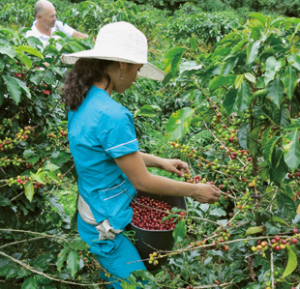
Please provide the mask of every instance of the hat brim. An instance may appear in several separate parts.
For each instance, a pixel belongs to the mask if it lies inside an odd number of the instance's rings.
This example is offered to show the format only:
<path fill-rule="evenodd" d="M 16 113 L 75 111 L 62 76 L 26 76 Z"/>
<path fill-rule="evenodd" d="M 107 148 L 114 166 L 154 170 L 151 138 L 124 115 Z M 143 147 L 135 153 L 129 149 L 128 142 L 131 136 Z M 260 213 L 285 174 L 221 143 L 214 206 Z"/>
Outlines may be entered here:
<path fill-rule="evenodd" d="M 147 62 L 148 63 L 136 63 L 125 59 L 112 57 L 108 57 L 103 55 L 99 55 L 99 53 L 96 54 L 94 50 L 92 48 L 91 50 L 87 50 L 69 54 L 63 54 L 62 57 L 62 62 L 66 64 L 75 64 L 78 59 L 83 58 L 100 59 L 116 61 L 138 64 L 144 64 L 138 73 L 138 76 L 143 77 L 154 80 L 163 81 L 164 77 L 164 72 L 153 65 Z"/>

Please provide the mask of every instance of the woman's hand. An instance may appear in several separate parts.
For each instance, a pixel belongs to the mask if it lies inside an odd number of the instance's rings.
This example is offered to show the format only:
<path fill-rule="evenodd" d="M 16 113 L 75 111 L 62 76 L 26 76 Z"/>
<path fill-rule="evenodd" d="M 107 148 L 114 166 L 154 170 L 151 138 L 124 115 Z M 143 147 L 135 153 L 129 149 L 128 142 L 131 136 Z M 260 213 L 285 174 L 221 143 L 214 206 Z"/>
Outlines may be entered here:
<path fill-rule="evenodd" d="M 208 184 L 198 183 L 200 184 L 194 184 L 195 188 L 197 189 L 192 196 L 195 200 L 201 203 L 207 203 L 212 204 L 218 201 L 221 195 L 221 193 L 219 189 L 216 186 Z"/>
<path fill-rule="evenodd" d="M 174 173 L 181 177 L 184 176 L 184 173 L 190 174 L 189 168 L 187 163 L 182 161 L 178 159 L 170 159 L 162 158 L 152 155 L 140 152 L 139 152 L 144 162 L 147 167 L 156 167 L 172 173 Z"/>
<path fill-rule="evenodd" d="M 190 174 L 190 171 L 187 163 L 182 161 L 178 159 L 163 159 L 160 167 L 166 171 L 177 174 L 179 177 L 183 177 L 184 175 L 184 173 Z"/>

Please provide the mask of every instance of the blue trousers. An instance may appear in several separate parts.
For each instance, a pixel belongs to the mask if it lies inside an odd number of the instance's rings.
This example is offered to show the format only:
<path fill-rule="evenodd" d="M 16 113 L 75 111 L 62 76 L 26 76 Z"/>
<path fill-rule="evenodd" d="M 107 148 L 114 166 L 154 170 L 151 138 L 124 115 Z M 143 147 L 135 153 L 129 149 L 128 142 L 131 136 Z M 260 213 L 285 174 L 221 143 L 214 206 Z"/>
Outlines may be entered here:
<path fill-rule="evenodd" d="M 146 270 L 146 268 L 142 262 L 133 262 L 142 259 L 133 244 L 122 234 L 117 234 L 115 240 L 99 240 L 99 234 L 95 227 L 83 221 L 78 213 L 77 220 L 77 225 L 79 234 L 82 240 L 86 242 L 90 247 L 90 252 L 96 255 L 97 258 L 102 267 L 106 269 L 113 276 L 109 278 L 101 275 L 100 276 L 101 278 L 112 283 L 113 288 L 121 289 L 121 281 L 113 282 L 117 280 L 114 276 L 121 279 L 125 279 L 129 277 L 132 272 L 138 270 Z"/>

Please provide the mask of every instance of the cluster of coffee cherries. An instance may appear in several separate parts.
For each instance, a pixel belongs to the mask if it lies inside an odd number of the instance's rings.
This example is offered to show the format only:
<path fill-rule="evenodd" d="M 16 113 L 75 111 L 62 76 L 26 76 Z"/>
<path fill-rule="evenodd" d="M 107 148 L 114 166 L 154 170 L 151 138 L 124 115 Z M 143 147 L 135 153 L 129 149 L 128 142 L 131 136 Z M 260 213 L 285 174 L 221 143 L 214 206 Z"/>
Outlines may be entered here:
<path fill-rule="evenodd" d="M 10 159 L 6 157 L 2 157 L 1 159 L 0 157 L 0 165 L 1 167 L 5 167 L 10 165 Z"/>
<path fill-rule="evenodd" d="M 0 140 L 0 151 L 5 151 L 7 149 L 11 149 L 15 146 L 14 145 L 12 138 L 7 137 L 3 140 Z"/>
<path fill-rule="evenodd" d="M 93 269 L 93 270 L 101 268 L 100 267 L 100 265 L 98 261 L 92 257 L 90 253 L 89 252 L 85 252 L 79 251 L 78 253 L 80 257 L 80 259 L 82 259 L 84 263 L 85 267 Z"/>
<path fill-rule="evenodd" d="M 148 263 L 154 265 L 152 266 L 156 266 L 160 263 L 159 262 L 156 258 L 158 257 L 158 259 L 161 255 L 161 253 L 154 252 L 150 254 L 149 255 L 149 259 Z"/>
<path fill-rule="evenodd" d="M 21 189 L 25 185 L 30 181 L 32 181 L 32 178 L 27 176 L 23 177 L 25 176 L 18 176 L 14 179 L 15 178 L 11 178 L 7 180 L 6 181 L 6 182 L 10 188 L 12 185 L 16 185 L 20 187 Z"/>
<path fill-rule="evenodd" d="M 272 240 L 271 238 L 271 243 L 269 243 L 266 241 L 265 240 L 263 241 L 258 240 L 256 246 L 252 246 L 251 249 L 254 252 L 261 252 L 263 257 L 265 257 L 265 255 L 264 251 L 269 248 L 271 248 L 276 251 L 284 250 L 286 249 L 286 245 L 290 245 L 292 244 L 296 245 L 298 242 L 297 236 L 299 237 L 300 239 L 300 235 L 299 234 L 297 235 L 298 232 L 298 230 L 297 228 L 293 228 L 292 231 L 293 234 L 297 234 L 291 238 L 281 238 L 281 236 L 277 235 L 276 234 Z"/>
<path fill-rule="evenodd" d="M 48 134 L 48 138 L 51 139 L 63 138 L 68 136 L 68 132 L 65 128 L 65 131 L 62 127 L 58 127 L 59 131 L 55 132 L 51 132 Z"/>
<path fill-rule="evenodd" d="M 30 126 L 25 126 L 24 129 L 20 129 L 18 133 L 15 134 L 16 139 L 19 141 L 23 141 L 29 138 L 29 136 L 34 130 L 34 128 Z"/>
<path fill-rule="evenodd" d="M 133 210 L 133 217 L 131 222 L 136 226 L 143 229 L 150 230 L 160 230 L 158 231 L 167 230 L 171 230 L 175 228 L 174 218 L 171 218 L 162 222 L 163 219 L 168 215 L 172 208 L 167 202 L 162 201 L 153 199 L 149 197 L 141 196 L 143 197 L 137 198 L 131 202 L 131 206 Z"/>
<path fill-rule="evenodd" d="M 5 130 L 10 128 L 12 125 L 12 121 L 11 119 L 3 118 L 1 123 L 0 126 L 0 134 L 4 134 Z"/>

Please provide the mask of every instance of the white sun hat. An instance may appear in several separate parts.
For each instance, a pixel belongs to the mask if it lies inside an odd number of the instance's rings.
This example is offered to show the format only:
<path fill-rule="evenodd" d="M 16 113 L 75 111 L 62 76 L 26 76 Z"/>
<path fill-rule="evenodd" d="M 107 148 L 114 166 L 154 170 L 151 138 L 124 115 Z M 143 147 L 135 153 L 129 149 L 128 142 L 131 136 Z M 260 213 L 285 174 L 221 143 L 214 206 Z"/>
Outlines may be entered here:
<path fill-rule="evenodd" d="M 127 22 L 121 21 L 108 24 L 102 27 L 98 33 L 94 48 L 92 49 L 74 53 L 62 55 L 62 61 L 67 64 L 74 64 L 79 58 L 89 58 L 102 59 L 137 64 L 144 64 L 138 74 L 139 76 L 161 81 L 164 79 L 164 72 L 159 69 L 147 61 L 147 55 L 148 49 L 147 40 L 144 34 L 133 25 Z"/>

